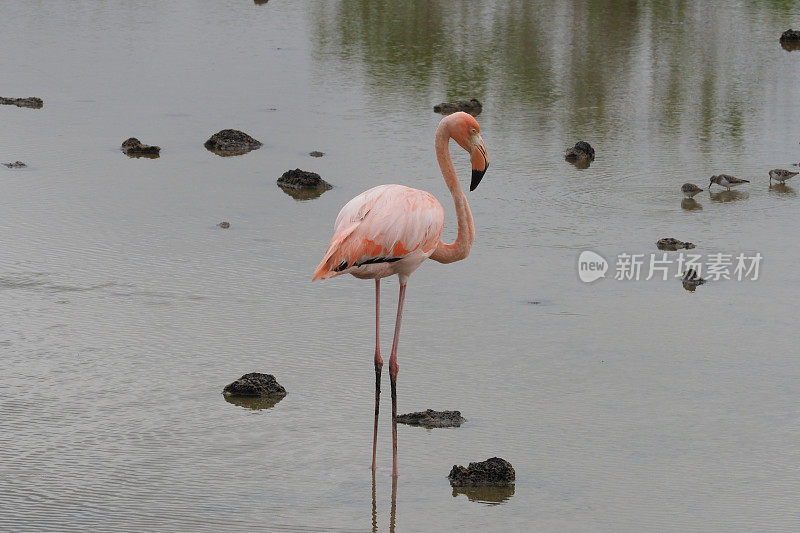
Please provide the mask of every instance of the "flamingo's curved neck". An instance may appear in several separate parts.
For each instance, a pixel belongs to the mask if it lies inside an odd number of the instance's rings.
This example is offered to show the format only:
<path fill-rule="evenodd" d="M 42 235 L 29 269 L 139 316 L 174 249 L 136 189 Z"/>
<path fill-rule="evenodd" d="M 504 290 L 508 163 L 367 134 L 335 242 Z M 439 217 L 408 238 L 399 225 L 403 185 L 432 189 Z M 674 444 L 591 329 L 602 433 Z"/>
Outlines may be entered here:
<path fill-rule="evenodd" d="M 458 229 L 457 236 L 454 242 L 450 244 L 445 243 L 440 239 L 436 249 L 430 258 L 441 263 L 449 263 L 465 259 L 469 254 L 475 236 L 474 223 L 472 215 L 467 199 L 460 186 L 449 152 L 449 140 L 451 136 L 449 132 L 449 121 L 445 120 L 441 122 L 436 131 L 435 144 L 437 159 L 447 186 L 451 193 L 454 201 L 457 218 Z"/>

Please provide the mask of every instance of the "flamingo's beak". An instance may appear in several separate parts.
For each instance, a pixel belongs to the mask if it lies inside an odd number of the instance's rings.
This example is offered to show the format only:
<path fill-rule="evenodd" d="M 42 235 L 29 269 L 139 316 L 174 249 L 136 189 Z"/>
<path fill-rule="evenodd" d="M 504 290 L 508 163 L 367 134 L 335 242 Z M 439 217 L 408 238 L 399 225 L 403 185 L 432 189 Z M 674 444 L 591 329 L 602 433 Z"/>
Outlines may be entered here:
<path fill-rule="evenodd" d="M 477 141 L 475 144 L 471 154 L 472 176 L 470 187 L 470 191 L 474 191 L 481 181 L 489 165 L 489 156 L 483 141 L 479 134 L 477 137 Z"/>

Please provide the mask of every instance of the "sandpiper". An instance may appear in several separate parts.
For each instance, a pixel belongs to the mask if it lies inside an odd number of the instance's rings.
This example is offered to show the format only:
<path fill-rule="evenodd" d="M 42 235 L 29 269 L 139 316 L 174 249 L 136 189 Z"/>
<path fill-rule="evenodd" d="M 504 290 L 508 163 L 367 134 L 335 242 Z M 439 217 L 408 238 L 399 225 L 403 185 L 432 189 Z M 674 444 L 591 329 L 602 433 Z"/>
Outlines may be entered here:
<path fill-rule="evenodd" d="M 685 284 L 699 285 L 704 283 L 707 281 L 702 278 L 694 268 L 688 268 L 681 279 L 681 281 Z"/>
<path fill-rule="evenodd" d="M 770 181 L 771 186 L 773 178 L 781 183 L 799 174 L 800 172 L 795 172 L 787 170 L 779 169 L 774 169 L 769 171 Z"/>
<path fill-rule="evenodd" d="M 691 198 L 704 190 L 694 184 L 690 183 L 686 183 L 682 185 L 681 190 L 686 198 Z"/>
<path fill-rule="evenodd" d="M 717 184 L 721 186 L 726 187 L 728 191 L 733 187 L 735 187 L 744 183 L 749 183 L 749 180 L 745 180 L 737 178 L 736 177 L 724 174 L 713 176 L 710 178 L 709 189 L 712 184 Z"/>

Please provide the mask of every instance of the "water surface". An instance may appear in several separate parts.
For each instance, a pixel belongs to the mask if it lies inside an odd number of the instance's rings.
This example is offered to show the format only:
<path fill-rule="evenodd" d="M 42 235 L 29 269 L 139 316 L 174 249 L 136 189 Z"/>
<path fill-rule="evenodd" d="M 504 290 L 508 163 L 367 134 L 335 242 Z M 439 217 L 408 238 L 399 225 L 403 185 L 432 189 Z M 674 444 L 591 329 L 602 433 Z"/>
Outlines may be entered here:
<path fill-rule="evenodd" d="M 310 2 L 187 1 L 87 2 L 6 1 L 0 21 L 2 96 L 42 96 L 42 110 L 0 106 L 0 161 L 27 161 L 27 170 L 0 170 L 0 355 L 0 530 L 294 531 L 420 531 L 797 531 L 800 367 L 795 342 L 800 183 L 769 190 L 767 171 L 800 162 L 800 52 L 783 51 L 776 40 L 783 30 L 800 24 L 799 1 L 508 2 Z M 473 97 L 485 103 L 479 121 L 493 163 L 479 189 L 469 195 L 478 237 L 468 260 L 451 265 L 425 264 L 410 281 L 400 347 L 399 410 L 459 409 L 468 420 L 459 430 L 399 427 L 400 476 L 392 504 L 389 398 L 384 396 L 375 486 L 370 475 L 373 379 L 373 284 L 348 277 L 310 284 L 340 206 L 363 190 L 385 182 L 429 189 L 447 210 L 446 240 L 455 238 L 454 212 L 433 157 L 434 103 Z M 652 253 L 660 236 L 695 241 L 701 253 L 761 253 L 765 259 L 756 282 L 719 281 L 686 292 L 677 280 L 580 283 L 575 264 L 580 251 Z M 512 494 L 454 494 L 445 477 L 451 466 L 500 455 L 515 466 L 518 478 Z M 250 370 L 273 373 L 290 393 L 277 405 L 239 405 L 223 400 L 221 387 Z M 274 185 L 281 173 L 297 167 L 319 173 L 336 187 L 316 199 L 297 202 Z M 224 128 L 240 128 L 265 144 L 247 155 L 221 158 L 202 147 L 208 136 Z M 734 195 L 702 194 L 686 209 L 678 188 L 723 172 L 753 181 Z M 580 139 L 593 143 L 598 159 L 583 171 L 563 161 L 563 150 Z M 159 159 L 128 159 L 118 144 L 131 136 L 163 148 Z M 387 279 L 384 286 L 383 350 L 388 355 L 397 282 Z M 457 171 L 468 175 L 468 156 L 453 149 Z"/>

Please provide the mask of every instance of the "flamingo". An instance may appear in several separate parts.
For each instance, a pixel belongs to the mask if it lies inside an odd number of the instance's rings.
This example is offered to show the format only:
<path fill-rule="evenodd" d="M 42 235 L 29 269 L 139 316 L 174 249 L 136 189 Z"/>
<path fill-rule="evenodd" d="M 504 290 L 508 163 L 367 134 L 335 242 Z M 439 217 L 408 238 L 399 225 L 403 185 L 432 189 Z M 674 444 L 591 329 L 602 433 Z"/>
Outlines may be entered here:
<path fill-rule="evenodd" d="M 442 118 L 436 130 L 435 137 L 436 156 L 445 182 L 454 200 L 458 228 L 457 237 L 451 245 L 440 240 L 444 222 L 444 209 L 434 196 L 424 191 L 394 184 L 376 186 L 351 199 L 341 210 L 334 224 L 334 234 L 321 262 L 314 273 L 312 281 L 321 280 L 348 273 L 360 279 L 374 279 L 376 316 L 374 364 L 376 377 L 372 465 L 372 472 L 376 470 L 376 452 L 382 364 L 379 341 L 380 303 L 380 279 L 397 274 L 399 281 L 399 295 L 395 328 L 389 363 L 392 406 L 393 478 L 398 476 L 397 458 L 396 383 L 398 371 L 397 354 L 402 315 L 407 283 L 411 274 L 428 258 L 446 264 L 465 259 L 469 254 L 475 235 L 473 218 L 465 195 L 458 180 L 449 152 L 449 139 L 453 139 L 470 154 L 472 173 L 470 192 L 476 189 L 488 167 L 489 159 L 476 118 L 464 112 L 458 112 Z"/>

